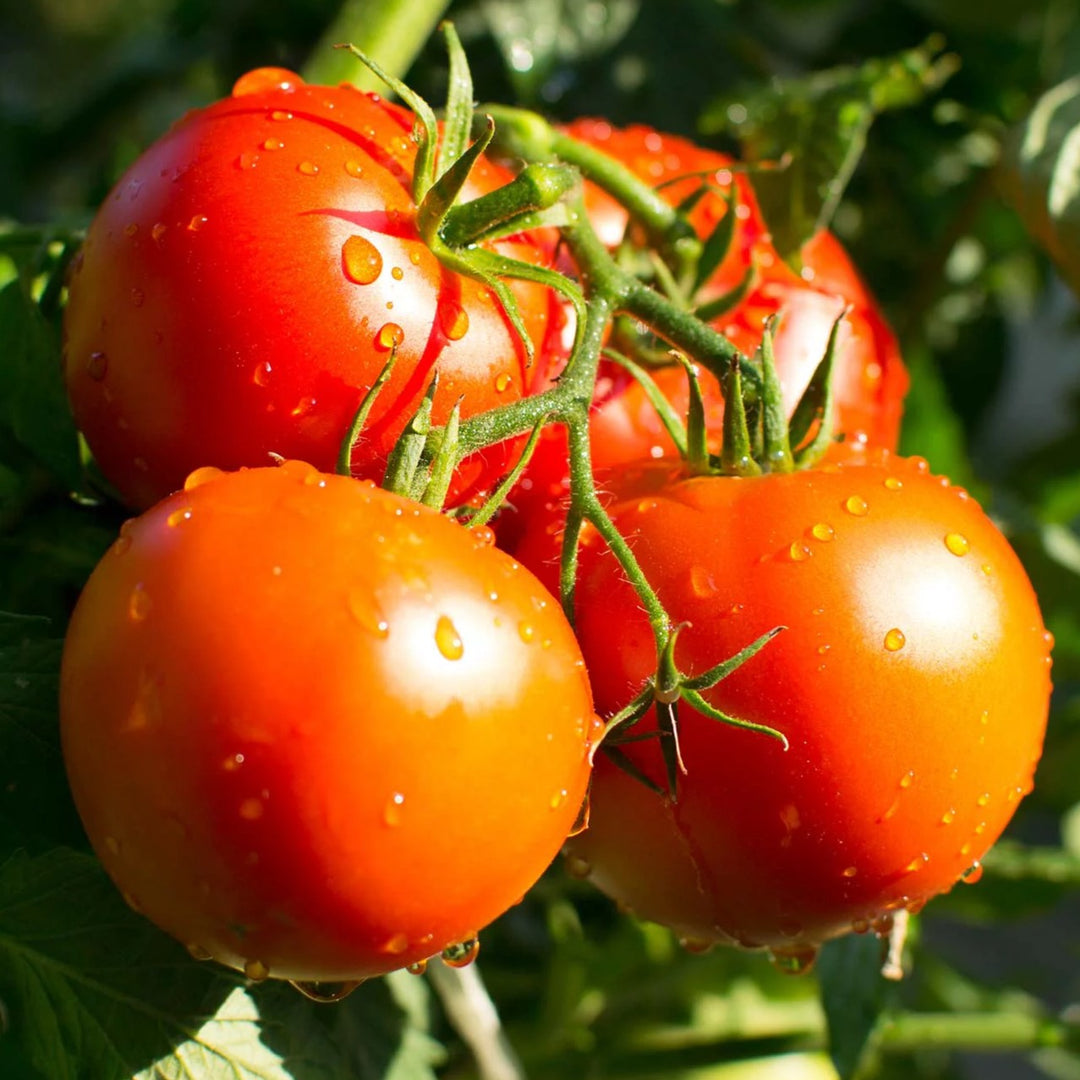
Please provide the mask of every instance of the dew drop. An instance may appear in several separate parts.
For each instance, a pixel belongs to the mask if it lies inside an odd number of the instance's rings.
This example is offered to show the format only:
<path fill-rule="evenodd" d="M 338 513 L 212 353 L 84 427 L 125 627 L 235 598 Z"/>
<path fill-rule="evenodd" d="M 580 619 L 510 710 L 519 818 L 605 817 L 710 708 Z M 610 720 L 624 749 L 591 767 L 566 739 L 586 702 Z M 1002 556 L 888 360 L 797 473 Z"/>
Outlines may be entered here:
<path fill-rule="evenodd" d="M 813 967 L 819 951 L 817 946 L 808 945 L 786 949 L 774 949 L 769 951 L 769 958 L 772 965 L 776 970 L 784 974 L 799 975 L 808 973 Z"/>
<path fill-rule="evenodd" d="M 362 164 L 358 161 L 354 159 L 349 159 L 344 162 L 344 171 L 350 176 L 356 178 L 362 177 L 364 172 Z"/>
<path fill-rule="evenodd" d="M 461 968 L 469 965 L 476 959 L 480 946 L 479 940 L 474 934 L 463 940 L 448 946 L 441 951 L 441 958 L 444 964 L 456 968 Z"/>
<path fill-rule="evenodd" d="M 236 162 L 238 167 L 242 170 L 254 169 L 260 159 L 260 155 L 251 151 L 245 151 L 239 155 Z"/>
<path fill-rule="evenodd" d="M 944 541 L 946 548 L 953 554 L 959 557 L 967 554 L 970 549 L 970 544 L 967 538 L 961 534 L 957 533 L 950 533 L 945 536 Z"/>
<path fill-rule="evenodd" d="M 130 593 L 128 605 L 128 615 L 131 621 L 140 622 L 146 619 L 152 606 L 150 597 L 142 583 L 138 583 Z"/>
<path fill-rule="evenodd" d="M 556 810 L 563 805 L 566 800 L 568 793 L 566 789 L 560 789 L 553 794 L 549 801 L 549 805 L 552 810 Z"/>
<path fill-rule="evenodd" d="M 391 275 L 394 280 L 400 281 L 403 279 L 404 273 L 403 269 L 399 266 L 394 266 L 391 270 Z"/>
<path fill-rule="evenodd" d="M 263 816 L 264 810 L 264 805 L 262 799 L 252 797 L 243 800 L 240 804 L 239 809 L 239 816 L 245 820 L 252 821 L 257 820 Z"/>
<path fill-rule="evenodd" d="M 915 774 L 913 770 L 910 770 L 900 779 L 899 784 L 900 788 L 905 790 L 911 787 L 915 778 Z"/>
<path fill-rule="evenodd" d="M 254 384 L 260 387 L 266 387 L 270 382 L 273 368 L 269 361 L 263 361 L 253 368 L 252 380 Z"/>
<path fill-rule="evenodd" d="M 378 332 L 376 336 L 376 346 L 382 349 L 388 350 L 401 345 L 404 339 L 404 331 L 398 324 L 390 322 L 383 325 Z"/>
<path fill-rule="evenodd" d="M 207 215 L 197 214 L 192 216 L 187 225 L 188 231 L 196 232 L 202 229 L 208 221 Z"/>
<path fill-rule="evenodd" d="M 699 598 L 706 598 L 715 594 L 718 588 L 711 573 L 705 566 L 695 565 L 689 570 L 689 581 L 692 592 Z"/>
<path fill-rule="evenodd" d="M 342 261 L 344 274 L 352 282 L 362 285 L 370 284 L 378 278 L 382 268 L 382 256 L 376 247 L 366 238 L 354 233 L 346 239 L 342 247 Z"/>
<path fill-rule="evenodd" d="M 903 486 L 902 482 L 898 477 L 888 476 L 883 481 L 883 485 L 888 489 L 893 491 L 900 490 Z"/>
<path fill-rule="evenodd" d="M 977 860 L 961 874 L 961 880 L 967 884 L 975 884 L 983 877 L 983 865 Z"/>
<path fill-rule="evenodd" d="M 438 650 L 446 659 L 454 661 L 460 659 L 464 653 L 463 643 L 454 624 L 446 614 L 438 616 L 435 632 L 435 640 Z"/>
<path fill-rule="evenodd" d="M 309 414 L 313 411 L 317 404 L 316 398 L 310 397 L 303 397 L 290 411 L 290 416 L 294 418 L 300 418 Z"/>
<path fill-rule="evenodd" d="M 929 855 L 923 852 L 911 860 L 904 869 L 909 873 L 913 873 L 924 868 L 929 863 Z"/>
<path fill-rule="evenodd" d="M 421 261 L 421 256 L 419 251 L 414 250 L 410 252 L 409 257 L 410 263 L 413 265 L 418 265 Z"/>
<path fill-rule="evenodd" d="M 812 556 L 812 551 L 804 542 L 796 540 L 791 543 L 789 549 L 789 555 L 791 560 L 795 562 L 800 562 L 805 561 Z"/>
<path fill-rule="evenodd" d="M 979 807 L 985 807 L 990 803 L 991 799 L 990 793 L 984 792 L 977 797 L 976 802 Z"/>
<path fill-rule="evenodd" d="M 868 933 L 870 928 L 870 921 L 865 918 L 857 918 L 851 922 L 851 928 L 854 933 L 862 935 Z"/>
<path fill-rule="evenodd" d="M 102 381 L 106 376 L 108 369 L 108 356 L 102 351 L 93 351 L 89 356 L 85 365 L 87 373 L 91 379 L 98 381 Z"/>
<path fill-rule="evenodd" d="M 151 230 L 151 236 L 156 242 L 160 242 L 167 230 L 169 226 L 159 222 L 154 225 Z"/>
<path fill-rule="evenodd" d="M 518 625 L 518 633 L 521 640 L 527 644 L 533 642 L 535 635 L 535 629 L 532 624 L 526 621 L 521 621 Z"/>
<path fill-rule="evenodd" d="M 166 520 L 167 526 L 174 528 L 190 520 L 193 513 L 190 507 L 183 507 L 169 514 Z"/>
<path fill-rule="evenodd" d="M 512 378 L 509 374 L 504 372 L 498 375 L 495 380 L 494 384 L 496 392 L 501 393 L 506 391 L 512 385 Z"/>
<path fill-rule="evenodd" d="M 956 809 L 951 807 L 942 814 L 940 821 L 941 825 L 950 825 L 956 820 Z"/>
<path fill-rule="evenodd" d="M 246 977 L 251 980 L 257 982 L 265 981 L 270 976 L 270 970 L 266 964 L 258 960 L 248 960 L 244 965 L 243 970 Z"/>
<path fill-rule="evenodd" d="M 405 801 L 405 797 L 401 792 L 396 792 L 391 795 L 384 808 L 383 819 L 385 824 L 390 827 L 395 827 L 399 825 L 401 821 L 401 810 Z"/>
<path fill-rule="evenodd" d="M 318 165 L 305 159 L 297 165 L 297 171 L 303 175 L 308 176 L 314 176 L 318 174 L 320 170 Z"/>
<path fill-rule="evenodd" d="M 843 505 L 846 512 L 854 516 L 859 517 L 866 516 L 869 509 L 867 502 L 859 496 L 855 495 L 851 495 L 845 501 Z"/>
<path fill-rule="evenodd" d="M 245 757 L 243 753 L 236 753 L 226 757 L 222 763 L 223 770 L 227 772 L 233 772 L 239 769 L 245 761 Z"/>
<path fill-rule="evenodd" d="M 833 540 L 835 536 L 835 531 L 833 527 L 825 522 L 819 522 L 812 526 L 810 532 L 813 538 L 821 542 L 828 542 Z"/>
<path fill-rule="evenodd" d="M 133 307 L 139 308 L 143 306 L 145 302 L 145 294 L 140 288 L 132 288 L 130 291 L 130 296 Z"/>
<path fill-rule="evenodd" d="M 700 939 L 691 937 L 679 938 L 679 946 L 686 952 L 692 955 L 704 955 L 710 952 L 714 947 L 716 943 L 705 939 Z"/>
<path fill-rule="evenodd" d="M 261 143 L 262 148 L 268 151 L 276 151 L 284 148 L 285 145 L 283 141 L 275 137 L 269 137 Z"/>
<path fill-rule="evenodd" d="M 290 981 L 290 985 L 310 1000 L 320 1003 L 332 1003 L 341 1001 L 352 993 L 365 980 L 351 980 L 338 982 L 296 981 Z"/>
<path fill-rule="evenodd" d="M 136 236 L 139 230 L 139 225 L 133 222 L 124 227 L 124 233 L 127 237 L 132 238 Z"/>
<path fill-rule="evenodd" d="M 112 836 L 106 836 L 104 842 L 104 846 L 109 853 L 114 856 L 118 856 L 121 850 L 121 846 L 118 840 Z"/>
<path fill-rule="evenodd" d="M 400 955 L 409 949 L 409 939 L 407 934 L 403 932 L 397 932 L 385 941 L 380 947 L 381 952 L 391 955 Z"/>
<path fill-rule="evenodd" d="M 422 959 L 410 964 L 406 967 L 406 971 L 410 974 L 419 976 L 424 974 L 426 972 L 428 965 L 428 959 Z"/>
<path fill-rule="evenodd" d="M 205 466 L 192 471 L 185 480 L 183 487 L 184 491 L 189 492 L 223 475 L 223 470 L 213 466 Z"/>
<path fill-rule="evenodd" d="M 302 78 L 290 70 L 276 67 L 261 67 L 248 72 L 240 77 L 232 87 L 232 97 L 240 97 L 263 93 L 275 90 L 291 91 L 304 84 Z"/>
<path fill-rule="evenodd" d="M 461 340 L 469 330 L 469 317 L 465 309 L 455 304 L 449 304 L 442 309 L 442 323 L 445 335 L 451 341 Z"/>
<path fill-rule="evenodd" d="M 367 588 L 356 588 L 349 593 L 347 600 L 349 611 L 358 624 L 365 630 L 379 638 L 387 638 L 389 631 L 389 625 L 382 610 Z"/>
<path fill-rule="evenodd" d="M 212 955 L 209 950 L 196 943 L 188 943 L 185 947 L 192 959 L 202 962 L 212 960 Z"/>
<path fill-rule="evenodd" d="M 277 122 L 283 122 L 293 119 L 293 115 L 291 112 L 284 110 L 273 110 L 270 114 L 270 120 Z"/>
<path fill-rule="evenodd" d="M 847 879 L 855 878 L 858 872 L 857 867 L 853 866 L 849 866 L 842 871 L 842 876 Z"/>
<path fill-rule="evenodd" d="M 894 652 L 903 649 L 906 643 L 906 638 L 903 632 L 897 628 L 892 628 L 886 634 L 884 640 L 884 646 L 887 651 Z"/>

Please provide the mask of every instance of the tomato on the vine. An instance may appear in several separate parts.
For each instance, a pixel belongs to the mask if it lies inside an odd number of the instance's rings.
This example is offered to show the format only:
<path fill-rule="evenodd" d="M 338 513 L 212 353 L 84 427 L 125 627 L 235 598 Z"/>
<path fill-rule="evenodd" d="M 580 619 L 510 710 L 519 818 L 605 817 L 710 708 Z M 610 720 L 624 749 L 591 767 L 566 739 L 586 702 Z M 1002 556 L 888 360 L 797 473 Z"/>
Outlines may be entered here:
<path fill-rule="evenodd" d="M 719 722 L 680 702 L 677 729 L 685 775 L 678 775 L 675 799 L 657 792 L 601 753 L 592 782 L 590 828 L 570 843 L 574 869 L 642 916 L 669 925 L 686 940 L 767 947 L 793 963 L 805 962 L 819 942 L 850 931 L 885 930 L 896 910 L 915 910 L 977 866 L 1031 786 L 1045 731 L 1050 690 L 1050 645 L 1030 583 L 1009 544 L 971 497 L 928 472 L 925 461 L 880 455 L 873 462 L 753 478 L 673 476 L 669 462 L 647 470 L 609 511 L 676 626 L 678 669 L 692 677 L 729 658 L 775 627 L 786 628 L 739 668 L 702 695 L 726 715 L 779 730 L 791 745 Z M 612 715 L 628 703 L 657 668 L 654 637 L 640 602 L 611 554 L 591 531 L 583 543 L 576 599 L 576 627 L 601 715 Z M 662 792 L 668 787 L 659 737 L 619 744 L 617 749 Z M 652 710 L 629 734 L 658 730 Z"/>
<path fill-rule="evenodd" d="M 354 980 L 413 964 L 461 944 L 522 897 L 557 853 L 582 803 L 599 728 L 578 646 L 557 604 L 530 573 L 480 537 L 439 514 L 365 482 L 321 473 L 304 463 L 229 473 L 200 468 L 181 490 L 128 525 L 90 578 L 70 623 L 60 680 L 62 745 L 74 796 L 92 845 L 131 904 L 202 957 L 212 957 L 251 976 L 306 981 Z"/>
<path fill-rule="evenodd" d="M 128 169 L 96 216 L 72 273 L 66 318 L 65 377 L 76 419 L 104 473 L 129 504 L 144 508 L 179 486 L 189 470 L 207 464 L 225 467 L 269 464 L 269 454 L 299 458 L 329 470 L 360 401 L 396 347 L 396 368 L 377 400 L 351 462 L 357 475 L 380 480 L 388 453 L 437 371 L 433 421 L 440 424 L 460 399 L 463 418 L 531 393 L 546 377 L 543 345 L 555 300 L 546 288 L 532 283 L 510 282 L 537 359 L 531 363 L 501 304 L 485 285 L 442 266 L 418 233 L 411 184 L 417 153 L 411 112 L 348 86 L 316 87 L 281 69 L 259 69 L 240 78 L 230 97 L 187 115 Z M 488 486 L 504 471 L 511 447 L 503 446 L 469 458 L 459 470 L 454 494 Z M 497 243 L 502 254 L 544 266 L 552 259 L 550 237 L 528 234 Z M 508 181 L 509 173 L 481 158 L 473 170 L 462 198 L 476 197 Z"/>

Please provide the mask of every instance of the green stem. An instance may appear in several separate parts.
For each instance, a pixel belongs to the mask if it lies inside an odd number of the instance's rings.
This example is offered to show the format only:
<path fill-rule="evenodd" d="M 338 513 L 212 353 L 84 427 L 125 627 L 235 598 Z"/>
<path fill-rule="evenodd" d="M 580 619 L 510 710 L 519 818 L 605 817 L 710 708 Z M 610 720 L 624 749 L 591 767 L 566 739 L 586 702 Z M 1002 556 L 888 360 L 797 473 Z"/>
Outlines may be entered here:
<path fill-rule="evenodd" d="M 449 0 L 345 0 L 337 16 L 325 32 L 303 68 L 302 74 L 308 82 L 324 84 L 350 83 L 363 90 L 382 92 L 384 88 L 379 78 L 349 54 L 333 47 L 344 42 L 351 43 L 370 56 L 377 56 L 383 68 L 393 75 L 403 78 L 449 6 Z"/>

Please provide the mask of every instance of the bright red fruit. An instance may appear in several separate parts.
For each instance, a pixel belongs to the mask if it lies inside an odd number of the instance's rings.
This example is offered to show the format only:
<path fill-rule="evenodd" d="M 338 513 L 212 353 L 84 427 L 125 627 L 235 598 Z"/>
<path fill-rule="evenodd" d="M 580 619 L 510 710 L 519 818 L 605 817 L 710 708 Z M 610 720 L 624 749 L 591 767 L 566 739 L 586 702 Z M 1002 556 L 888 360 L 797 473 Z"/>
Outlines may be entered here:
<path fill-rule="evenodd" d="M 241 77 L 230 97 L 184 117 L 135 162 L 100 209 L 72 275 L 66 320 L 65 377 L 75 416 L 103 472 L 129 504 L 143 508 L 177 487 L 194 467 L 268 464 L 270 454 L 299 458 L 329 470 L 361 398 L 397 345 L 397 369 L 379 397 L 352 462 L 357 475 L 380 479 L 388 452 L 436 372 L 440 377 L 433 418 L 440 423 L 459 399 L 465 417 L 530 393 L 547 375 L 541 355 L 553 300 L 547 290 L 531 283 L 512 285 L 538 359 L 531 365 L 500 304 L 483 284 L 445 270 L 418 235 L 411 185 L 416 154 L 411 113 L 353 88 L 310 86 L 281 69 L 262 69 Z M 459 471 L 455 494 L 488 485 L 505 469 L 509 446 L 468 459 Z M 534 238 L 521 236 L 497 245 L 501 252 L 534 263 L 549 262 L 551 252 Z M 510 179 L 503 170 L 481 159 L 463 197 L 480 195 Z"/>
<path fill-rule="evenodd" d="M 253 977 L 322 983 L 353 981 L 418 962 L 465 942 L 522 896 L 558 851 L 583 801 L 598 726 L 579 649 L 558 605 L 523 567 L 450 519 L 371 485 L 293 463 L 226 474 L 202 468 L 173 496 L 129 524 L 91 576 L 75 611 L 66 639 L 61 678 L 61 742 L 75 800 L 96 853 L 131 904 L 203 958 L 212 957 Z"/>

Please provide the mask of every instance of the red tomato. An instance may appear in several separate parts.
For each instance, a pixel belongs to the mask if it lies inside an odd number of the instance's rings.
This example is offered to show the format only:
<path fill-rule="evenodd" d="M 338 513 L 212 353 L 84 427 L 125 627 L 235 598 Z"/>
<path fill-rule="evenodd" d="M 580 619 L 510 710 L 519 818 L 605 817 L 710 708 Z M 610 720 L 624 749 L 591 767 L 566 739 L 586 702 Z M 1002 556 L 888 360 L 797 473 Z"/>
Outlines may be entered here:
<path fill-rule="evenodd" d="M 590 829 L 570 843 L 576 870 L 642 916 L 666 924 L 687 940 L 767 947 L 795 964 L 809 959 L 816 944 L 851 930 L 886 929 L 895 910 L 915 910 L 978 864 L 1029 790 L 1043 740 L 1050 690 L 1049 640 L 1028 578 L 1008 543 L 971 498 L 927 472 L 925 461 L 883 456 L 871 463 L 747 479 L 716 477 L 674 480 L 666 462 L 609 511 L 680 631 L 675 652 L 680 671 L 699 674 L 779 625 L 787 629 L 704 697 L 727 714 L 783 731 L 791 749 L 766 736 L 732 728 L 680 704 L 680 740 L 685 767 L 675 800 L 657 794 L 602 756 L 593 775 Z M 626 704 L 656 669 L 654 639 L 637 597 L 593 532 L 582 549 L 576 628 L 601 714 L 610 715 Z M 657 739 L 622 746 L 639 771 L 666 788 Z M 656 731 L 651 712 L 639 728 Z"/>
<path fill-rule="evenodd" d="M 202 957 L 210 956 L 251 976 L 307 981 L 355 980 L 415 963 L 466 940 L 521 897 L 557 853 L 582 803 L 598 727 L 578 646 L 558 606 L 527 570 L 449 519 L 376 487 L 294 463 L 227 474 L 202 468 L 174 495 L 127 526 L 89 580 L 70 624 L 62 666 L 61 715 L 63 749 L 75 799 L 93 846 L 130 903 Z"/>
<path fill-rule="evenodd" d="M 433 418 L 440 423 L 460 398 L 464 417 L 525 395 L 547 375 L 540 359 L 531 365 L 501 306 L 484 285 L 445 270 L 417 234 L 411 184 L 416 152 L 411 113 L 351 87 L 308 86 L 290 72 L 265 68 L 240 78 L 231 97 L 188 114 L 134 163 L 97 214 L 72 277 L 66 320 L 65 378 L 77 421 L 103 471 L 127 502 L 143 508 L 179 486 L 193 467 L 269 464 L 269 454 L 301 458 L 328 470 L 362 397 L 398 343 L 397 369 L 379 397 L 352 462 L 357 475 L 380 479 L 388 452 L 437 370 L 440 377 Z M 540 355 L 553 301 L 547 290 L 535 284 L 513 283 L 522 316 Z M 455 491 L 487 486 L 504 470 L 510 448 L 501 446 L 463 464 Z M 501 168 L 480 160 L 463 197 L 480 195 L 510 178 Z M 548 262 L 551 253 L 531 236 L 497 245 L 503 253 L 534 263 Z"/>

